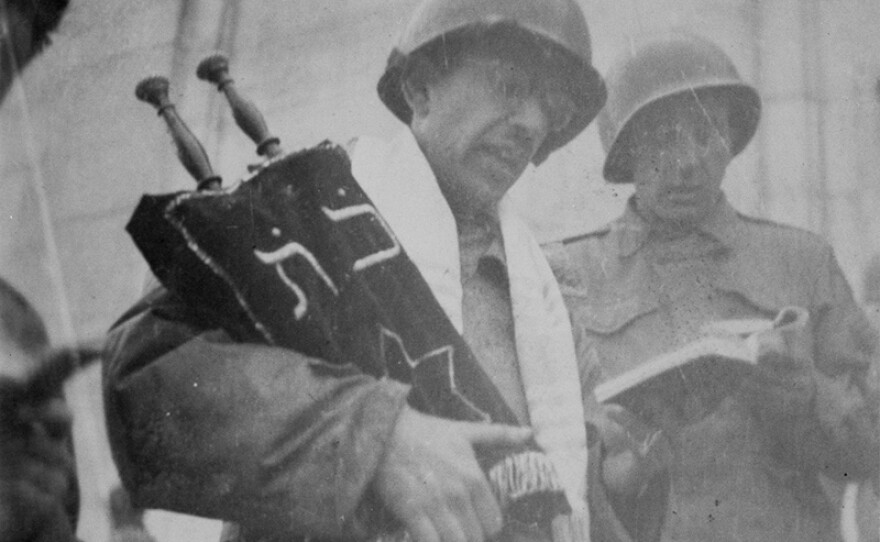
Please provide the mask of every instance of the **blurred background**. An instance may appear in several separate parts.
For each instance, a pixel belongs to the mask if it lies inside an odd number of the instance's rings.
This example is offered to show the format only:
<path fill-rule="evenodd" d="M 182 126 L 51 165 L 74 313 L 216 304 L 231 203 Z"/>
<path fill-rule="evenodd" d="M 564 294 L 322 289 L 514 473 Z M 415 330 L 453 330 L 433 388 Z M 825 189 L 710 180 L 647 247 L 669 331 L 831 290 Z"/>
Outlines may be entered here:
<path fill-rule="evenodd" d="M 0 109 L 0 273 L 23 291 L 45 316 L 54 344 L 98 338 L 139 297 L 147 268 L 123 229 L 141 194 L 190 189 L 194 184 L 177 161 L 164 126 L 151 108 L 134 100 L 134 86 L 145 75 L 160 74 L 170 78 L 172 102 L 205 146 L 215 168 L 230 184 L 257 158 L 252 144 L 235 126 L 222 95 L 194 75 L 199 60 L 216 50 L 228 54 L 237 88 L 261 107 L 271 129 L 290 151 L 328 139 L 343 143 L 358 135 L 388 137 L 402 127 L 377 99 L 375 86 L 395 37 L 418 0 L 73 0 L 51 47 L 33 62 Z M 731 55 L 744 78 L 759 88 L 765 107 L 757 136 L 729 170 L 725 186 L 733 203 L 743 212 L 806 228 L 829 238 L 859 299 L 865 298 L 862 277 L 872 257 L 880 251 L 880 2 L 875 0 L 582 0 L 594 41 L 594 63 L 603 73 L 636 34 L 681 27 L 715 40 Z M 601 177 L 602 153 L 594 126 L 539 168 L 537 176 L 511 193 L 544 241 L 585 232 L 619 215 L 630 190 L 605 186 Z M 106 441 L 101 401 L 99 368 L 94 367 L 75 378 L 67 391 L 75 412 L 75 434 L 83 498 L 79 537 L 87 542 L 109 539 L 108 494 L 118 482 Z M 218 540 L 218 522 L 150 512 L 146 523 L 157 540 Z"/>

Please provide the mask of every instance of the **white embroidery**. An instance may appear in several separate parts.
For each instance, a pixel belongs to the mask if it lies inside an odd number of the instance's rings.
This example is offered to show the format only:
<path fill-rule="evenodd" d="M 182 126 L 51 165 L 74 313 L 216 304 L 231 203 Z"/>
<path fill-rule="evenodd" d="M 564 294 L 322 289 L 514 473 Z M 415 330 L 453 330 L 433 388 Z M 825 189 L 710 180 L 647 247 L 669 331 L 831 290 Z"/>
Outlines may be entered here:
<path fill-rule="evenodd" d="M 381 250 L 359 259 L 353 264 L 353 271 L 358 272 L 387 260 L 391 259 L 399 255 L 401 251 L 400 244 L 385 221 L 372 205 L 366 204 L 360 204 L 334 210 L 324 207 L 322 209 L 326 216 L 334 222 L 340 222 L 364 215 L 373 215 L 385 232 L 392 244 L 388 249 Z"/>
<path fill-rule="evenodd" d="M 308 300 L 304 291 L 289 276 L 284 269 L 282 263 L 286 260 L 295 256 L 302 256 L 311 266 L 315 272 L 335 295 L 339 295 L 338 289 L 332 280 L 319 263 L 313 254 L 301 244 L 295 242 L 291 242 L 272 252 L 264 252 L 254 249 L 254 253 L 261 262 L 268 265 L 274 265 L 280 278 L 295 294 L 299 301 L 293 309 L 295 319 L 300 320 L 305 315 L 308 309 Z"/>
<path fill-rule="evenodd" d="M 175 215 L 176 208 L 190 199 L 222 196 L 225 193 L 237 189 L 237 185 L 225 191 L 208 191 L 186 192 L 172 200 L 164 210 L 164 216 L 185 239 L 188 246 L 199 259 L 227 284 L 235 296 L 239 304 L 245 312 L 257 330 L 270 345 L 276 344 L 275 338 L 266 326 L 261 322 L 237 287 L 235 282 L 226 270 L 217 263 L 199 243 L 180 218 Z"/>
<path fill-rule="evenodd" d="M 384 370 L 387 377 L 388 370 L 389 352 L 388 346 L 393 345 L 413 373 L 420 364 L 435 359 L 440 363 L 445 363 L 448 376 L 449 392 L 479 419 L 486 422 L 490 422 L 490 417 L 458 391 L 455 381 L 454 362 L 454 347 L 450 345 L 443 346 L 424 354 L 414 360 L 407 351 L 401 337 L 383 326 L 379 326 L 380 335 L 379 339 L 381 359 L 386 366 Z M 415 381 L 415 375 L 411 374 L 411 380 Z"/>

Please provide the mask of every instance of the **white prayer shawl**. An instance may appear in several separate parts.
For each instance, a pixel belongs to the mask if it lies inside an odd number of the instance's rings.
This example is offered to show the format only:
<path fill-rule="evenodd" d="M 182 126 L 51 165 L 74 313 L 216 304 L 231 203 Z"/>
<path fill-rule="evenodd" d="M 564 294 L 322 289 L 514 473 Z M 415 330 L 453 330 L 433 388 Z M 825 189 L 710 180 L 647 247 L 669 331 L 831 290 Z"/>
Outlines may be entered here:
<path fill-rule="evenodd" d="M 580 382 L 569 318 L 557 284 L 543 253 L 528 228 L 514 213 L 505 197 L 499 205 L 498 212 L 507 264 L 519 368 L 535 439 L 554 464 L 574 512 L 570 517 L 557 518 L 553 526 L 555 540 L 589 541 L 589 515 L 586 502 L 587 444 Z M 411 133 L 406 130 L 390 144 L 371 138 L 362 138 L 357 141 L 352 160 L 353 175 L 392 229 L 408 255 L 422 274 L 446 314 L 459 332 L 463 332 L 461 267 L 456 222 L 427 161 Z"/>

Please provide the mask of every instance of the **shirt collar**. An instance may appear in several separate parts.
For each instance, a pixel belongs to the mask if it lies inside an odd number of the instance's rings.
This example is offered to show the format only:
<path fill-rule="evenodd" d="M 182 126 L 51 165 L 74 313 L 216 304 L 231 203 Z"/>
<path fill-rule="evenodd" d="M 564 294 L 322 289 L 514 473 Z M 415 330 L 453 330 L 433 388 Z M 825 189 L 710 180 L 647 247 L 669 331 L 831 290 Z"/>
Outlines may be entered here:
<path fill-rule="evenodd" d="M 506 260 L 500 227 L 495 217 L 482 217 L 468 224 L 459 224 L 459 244 L 460 248 L 463 279 L 468 279 L 476 272 L 481 262 L 485 259 L 493 259 L 499 262 L 503 268 L 506 264 Z"/>
<path fill-rule="evenodd" d="M 611 225 L 612 232 L 617 235 L 619 242 L 619 252 L 621 256 L 626 257 L 632 256 L 645 246 L 651 234 L 651 225 L 635 210 L 635 199 L 633 195 L 628 201 L 623 216 Z M 740 223 L 739 216 L 723 194 L 716 209 L 707 220 L 698 225 L 694 230 L 708 236 L 719 243 L 726 249 L 733 249 L 741 237 L 739 230 Z"/>

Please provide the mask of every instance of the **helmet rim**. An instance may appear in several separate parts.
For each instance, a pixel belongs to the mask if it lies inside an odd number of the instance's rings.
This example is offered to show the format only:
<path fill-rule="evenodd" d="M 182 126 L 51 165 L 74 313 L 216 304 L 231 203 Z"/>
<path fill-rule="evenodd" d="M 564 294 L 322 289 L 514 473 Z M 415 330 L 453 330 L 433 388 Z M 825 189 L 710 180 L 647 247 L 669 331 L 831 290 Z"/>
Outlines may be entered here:
<path fill-rule="evenodd" d="M 717 44 L 685 30 L 678 30 L 657 35 L 642 36 L 613 66 L 608 76 L 610 90 L 608 102 L 598 117 L 599 135 L 606 157 L 603 167 L 603 175 L 610 183 L 630 183 L 632 179 L 628 140 L 633 122 L 645 110 L 654 108 L 663 101 L 685 93 L 714 94 L 722 97 L 728 110 L 731 130 L 731 158 L 742 152 L 756 132 L 761 113 L 761 99 L 756 89 L 743 81 L 731 59 Z"/>
<path fill-rule="evenodd" d="M 755 135 L 760 119 L 762 105 L 759 94 L 753 87 L 740 81 L 719 81 L 689 88 L 663 92 L 649 98 L 623 119 L 607 151 L 603 167 L 603 176 L 608 182 L 616 184 L 627 184 L 633 182 L 627 141 L 630 136 L 629 132 L 637 119 L 646 112 L 668 100 L 689 93 L 710 93 L 724 97 L 725 106 L 729 109 L 729 119 L 737 119 L 730 124 L 731 132 L 730 152 L 732 158 L 741 153 Z M 600 116 L 600 123 L 610 122 L 604 114 Z"/>

